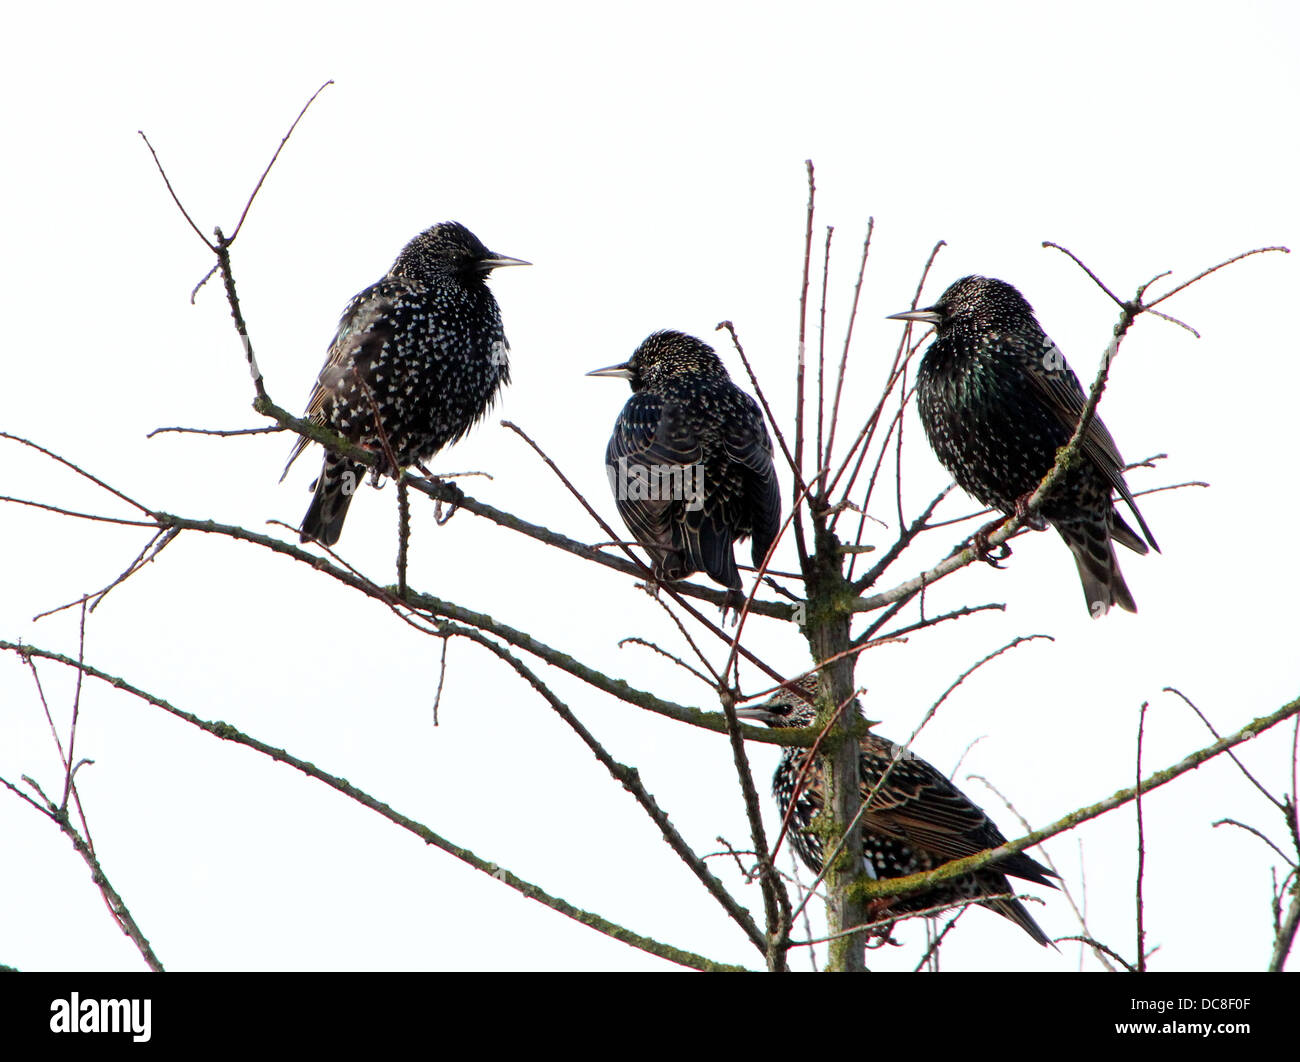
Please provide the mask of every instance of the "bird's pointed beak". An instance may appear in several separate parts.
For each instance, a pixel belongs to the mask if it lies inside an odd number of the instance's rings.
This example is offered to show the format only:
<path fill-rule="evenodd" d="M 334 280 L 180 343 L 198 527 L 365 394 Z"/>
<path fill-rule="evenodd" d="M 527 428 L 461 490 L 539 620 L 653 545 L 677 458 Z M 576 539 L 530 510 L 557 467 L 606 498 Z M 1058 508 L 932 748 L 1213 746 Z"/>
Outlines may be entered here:
<path fill-rule="evenodd" d="M 888 315 L 885 319 L 924 323 L 937 326 L 942 321 L 942 315 L 934 307 L 930 307 Z"/>
<path fill-rule="evenodd" d="M 586 376 L 631 379 L 632 375 L 632 371 L 629 363 L 622 363 L 590 371 L 585 374 Z"/>
<path fill-rule="evenodd" d="M 738 718 L 748 721 L 762 722 L 766 722 L 773 717 L 772 714 L 760 705 L 743 708 L 736 708 L 735 713 Z"/>
<path fill-rule="evenodd" d="M 487 257 L 478 260 L 478 268 L 485 273 L 497 268 L 513 266 L 527 266 L 533 263 L 524 260 L 503 255 L 492 253 Z"/>

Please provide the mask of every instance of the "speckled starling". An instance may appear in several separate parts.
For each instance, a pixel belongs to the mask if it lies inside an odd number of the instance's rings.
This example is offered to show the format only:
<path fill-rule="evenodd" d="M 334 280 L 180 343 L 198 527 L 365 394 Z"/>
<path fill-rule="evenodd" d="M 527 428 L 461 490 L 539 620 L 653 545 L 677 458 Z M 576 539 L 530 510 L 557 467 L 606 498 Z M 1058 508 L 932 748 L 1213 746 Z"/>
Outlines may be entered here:
<path fill-rule="evenodd" d="M 345 310 L 307 407 L 307 416 L 378 455 L 380 474 L 395 475 L 400 467 L 428 459 L 445 446 L 458 440 L 491 408 L 501 386 L 509 382 L 508 349 L 499 308 L 485 281 L 492 268 L 529 263 L 490 252 L 463 224 L 446 221 L 423 231 L 405 246 L 386 275 L 354 297 Z M 300 540 L 336 544 L 354 491 L 366 466 L 327 452 L 311 504 L 301 524 Z M 285 473 L 309 441 L 301 437 L 293 448 Z"/>
<path fill-rule="evenodd" d="M 936 337 L 923 356 L 916 383 L 920 415 L 931 446 L 961 487 L 986 505 L 1008 514 L 1025 511 L 1025 504 L 1075 430 L 1086 403 L 1086 394 L 1057 347 L 1041 328 L 1029 303 L 1013 285 L 994 279 L 971 275 L 957 281 L 929 308 L 893 315 L 893 319 L 925 322 L 935 326 Z M 1111 433 L 1095 414 L 1083 439 L 1079 459 L 1044 500 L 1040 517 L 1057 529 L 1074 556 L 1090 613 L 1098 617 L 1114 605 L 1135 613 L 1136 605 L 1118 567 L 1113 541 L 1142 554 L 1157 546 L 1122 475 L 1124 464 Z M 1124 521 L 1113 502 L 1112 491 L 1118 491 L 1137 519 L 1146 542 Z"/>
<path fill-rule="evenodd" d="M 728 607 L 738 607 L 741 584 L 732 544 L 751 536 L 753 565 L 760 568 L 781 524 L 779 487 L 773 463 L 773 450 L 761 410 L 751 396 L 734 385 L 715 350 L 700 340 L 676 331 L 659 331 L 649 336 L 625 363 L 593 371 L 587 375 L 626 378 L 634 394 L 619 414 L 606 450 L 607 471 L 620 514 L 635 538 L 651 555 L 656 579 L 671 583 L 701 570 L 729 590 Z"/>
<path fill-rule="evenodd" d="M 864 864 L 867 875 L 876 881 L 934 869 L 944 863 L 1002 845 L 1007 840 L 987 816 L 932 765 L 883 737 L 870 733 L 860 740 L 861 799 L 869 804 L 862 817 Z M 1051 871 L 1021 851 L 980 871 L 943 883 L 937 887 L 890 901 L 884 912 L 886 917 L 898 917 L 939 906 L 975 901 L 1016 923 L 1041 945 L 1051 942 L 1018 899 L 1007 879 L 1009 875 L 1053 888 Z M 824 805 L 824 777 L 818 761 L 807 748 L 785 749 L 773 778 L 773 790 L 783 817 L 790 814 L 789 835 L 800 858 L 817 874 L 823 866 L 822 839 L 809 825 Z M 803 695 L 784 688 L 758 706 L 736 709 L 739 717 L 764 723 L 773 728 L 799 728 L 813 725 L 815 717 L 816 678 L 811 676 L 798 683 Z M 801 782 L 800 776 L 811 759 Z"/>

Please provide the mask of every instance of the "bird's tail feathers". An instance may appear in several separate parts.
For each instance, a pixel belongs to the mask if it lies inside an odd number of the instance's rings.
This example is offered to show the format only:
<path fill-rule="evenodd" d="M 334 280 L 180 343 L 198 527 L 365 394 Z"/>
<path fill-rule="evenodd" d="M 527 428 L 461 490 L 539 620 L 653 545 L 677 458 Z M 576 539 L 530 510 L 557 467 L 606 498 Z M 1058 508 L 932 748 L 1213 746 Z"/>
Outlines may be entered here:
<path fill-rule="evenodd" d="M 1111 536 L 1114 541 L 1139 554 L 1147 554 L 1150 550 L 1146 541 L 1126 523 L 1117 510 L 1113 510 L 1110 516 L 1110 530 Z M 1152 538 L 1151 543 L 1159 551 Z"/>
<path fill-rule="evenodd" d="M 286 477 L 290 468 L 303 451 L 310 440 L 304 436 L 300 436 L 295 442 L 279 480 L 282 483 Z"/>
<path fill-rule="evenodd" d="M 300 538 L 302 542 L 316 541 L 328 547 L 337 543 L 352 498 L 365 472 L 364 466 L 330 454 L 326 457 L 321 474 L 315 484 L 315 494 L 300 526 Z"/>
<path fill-rule="evenodd" d="M 728 529 L 710 517 L 706 517 L 695 535 L 688 536 L 692 562 L 697 569 L 702 569 L 716 582 L 738 592 L 742 585 L 734 557 L 733 538 Z"/>
<path fill-rule="evenodd" d="M 1094 522 L 1086 525 L 1056 525 L 1075 559 L 1088 608 L 1094 618 L 1104 615 L 1113 604 L 1125 610 L 1134 613 L 1138 610 L 1134 599 L 1123 578 L 1107 527 Z"/>
<path fill-rule="evenodd" d="M 1009 896 L 982 901 L 985 906 L 1020 926 L 1039 945 L 1057 947 L 1036 922 L 1019 899 Z"/>
<path fill-rule="evenodd" d="M 1157 552 L 1161 552 L 1160 548 L 1138 507 L 1135 498 L 1121 476 L 1119 480 L 1120 493 L 1138 523 L 1146 542 Z M 1148 553 L 1145 542 L 1138 546 L 1131 545 L 1129 539 L 1141 541 L 1138 535 L 1129 527 L 1116 510 L 1111 513 L 1112 533 L 1115 527 L 1123 527 L 1127 537 L 1116 536 L 1117 540 L 1140 553 Z"/>

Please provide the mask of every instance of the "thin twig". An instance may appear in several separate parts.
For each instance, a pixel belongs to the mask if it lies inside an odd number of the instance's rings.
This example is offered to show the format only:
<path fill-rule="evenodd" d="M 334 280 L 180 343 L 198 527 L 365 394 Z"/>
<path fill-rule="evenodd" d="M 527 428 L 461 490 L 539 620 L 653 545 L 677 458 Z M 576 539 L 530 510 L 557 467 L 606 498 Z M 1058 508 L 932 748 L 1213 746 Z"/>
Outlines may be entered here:
<path fill-rule="evenodd" d="M 1070 258 L 1093 280 L 1095 284 L 1109 296 L 1113 302 L 1123 309 L 1127 308 L 1125 302 L 1115 295 L 1098 276 L 1071 251 L 1051 241 L 1043 241 L 1042 247 L 1056 249 Z"/>
<path fill-rule="evenodd" d="M 147 136 L 142 130 L 138 130 L 149 151 L 173 201 L 187 222 L 203 243 L 215 252 L 216 248 L 201 231 L 179 199 L 159 159 L 157 154 Z"/>
<path fill-rule="evenodd" d="M 617 537 L 609 526 L 553 461 L 528 434 L 512 422 L 503 420 L 501 424 L 518 434 L 540 457 L 587 512 L 612 539 Z M 703 616 L 680 596 L 674 584 L 663 584 L 663 589 L 677 601 L 678 605 L 698 622 L 725 642 L 731 643 L 732 639 L 722 630 Z M 737 650 L 761 670 L 780 681 L 780 675 L 742 646 Z M 645 578 L 652 582 L 656 581 L 653 571 L 640 562 L 636 555 L 624 546 L 624 552 L 641 567 Z"/>
<path fill-rule="evenodd" d="M 740 341 L 734 325 L 730 320 L 723 320 L 716 326 L 714 330 L 726 330 L 730 335 L 733 346 L 741 360 L 755 391 L 755 396 L 762 407 L 769 424 L 795 479 L 797 485 L 802 484 L 802 478 L 794 453 L 792 453 L 781 429 L 779 420 L 775 417 L 749 360 Z"/>
<path fill-rule="evenodd" d="M 1082 906 L 1077 902 L 1064 876 L 1059 871 L 1050 853 L 1045 847 L 1040 849 L 1040 855 L 1052 872 L 1057 876 L 1060 890 L 1069 904 L 1085 935 L 1091 934 L 1086 919 L 1086 875 L 1083 867 L 1082 844 L 1080 841 L 1080 881 L 1084 893 Z M 980 782 L 998 797 L 1004 805 L 1016 818 L 1025 832 L 1030 832 L 1032 828 L 1028 820 L 1008 798 L 984 776 L 979 774 L 970 774 L 968 778 Z M 1107 970 L 1113 972 L 1114 968 L 1106 956 L 1114 952 L 1106 948 L 1094 953 L 1095 957 Z M 1083 953 L 1081 948 L 1080 963 L 1082 969 L 1082 957 Z"/>
<path fill-rule="evenodd" d="M 281 424 L 239 429 L 207 429 L 177 426 L 163 427 L 156 428 L 146 434 L 146 438 L 152 438 L 156 435 L 164 433 L 180 433 L 227 437 L 276 433 L 286 430 Z"/>
<path fill-rule="evenodd" d="M 1255 738 L 1275 725 L 1300 714 L 1300 697 L 1267 715 L 1255 719 L 1234 733 L 1194 752 L 1168 767 L 1147 776 L 1139 785 L 1118 791 L 1111 796 L 1091 805 L 1077 809 L 1045 827 L 992 849 L 949 862 L 934 870 L 888 880 L 859 882 L 850 887 L 866 901 L 926 890 L 988 866 L 1131 802 L 1139 792 L 1147 793 L 1168 783 L 1244 741 Z"/>
<path fill-rule="evenodd" d="M 448 502 L 501 526 L 577 556 L 639 579 L 653 578 L 648 569 L 628 548 L 633 544 L 617 538 L 598 517 L 597 522 L 606 528 L 612 540 L 606 545 L 618 545 L 629 559 L 602 553 L 598 544 L 583 543 L 466 495 L 457 485 L 439 479 L 409 478 L 410 487 L 434 500 Z M 354 444 L 324 427 L 304 418 L 298 418 L 268 400 L 255 402 L 255 409 L 290 429 L 357 463 L 373 468 L 378 456 Z M 673 592 L 721 606 L 728 599 L 725 592 L 685 581 L 673 587 Z M 789 620 L 795 611 L 790 605 L 765 600 L 754 602 L 750 611 L 774 618 Z"/>
<path fill-rule="evenodd" d="M 815 455 L 820 469 L 825 467 L 821 460 L 824 444 L 825 398 L 825 336 L 831 243 L 834 227 L 828 225 L 826 230 L 819 324 L 818 343 L 817 416 L 817 435 Z"/>
<path fill-rule="evenodd" d="M 435 727 L 439 725 L 439 718 L 438 714 L 447 670 L 448 637 L 444 636 L 442 640 L 442 644 L 440 656 L 439 677 L 432 709 L 432 720 Z"/>
<path fill-rule="evenodd" d="M 433 595 L 412 590 L 403 604 L 415 613 L 458 621 L 488 632 L 626 703 L 718 733 L 726 733 L 725 723 L 716 713 L 673 703 L 604 674 L 529 634 L 473 610 Z M 284 540 L 236 526 L 160 512 L 155 515 L 157 527 L 192 530 L 224 537 L 258 546 L 306 565 L 390 607 L 397 601 L 392 592 L 326 558 Z M 755 726 L 743 726 L 746 739 L 785 747 L 805 745 L 805 739 L 796 733 Z M 10 643 L 0 642 L 0 648 L 10 647 Z"/>
<path fill-rule="evenodd" d="M 948 697 L 972 675 L 986 664 L 1003 654 L 1021 645 L 1037 640 L 1055 641 L 1055 637 L 1045 634 L 1035 634 L 1027 636 L 1018 636 L 995 650 L 987 654 L 964 671 L 949 686 L 927 711 L 904 745 L 908 749 L 921 731 L 931 720 Z"/>
<path fill-rule="evenodd" d="M 772 559 L 783 537 L 792 524 L 797 522 L 800 508 L 807 503 L 807 488 L 796 495 L 791 511 L 782 523 L 770 544 L 757 571 L 757 575 L 737 615 L 736 625 L 732 636 L 728 659 L 723 669 L 723 677 L 734 667 L 738 683 L 738 655 L 741 651 L 740 639 L 753 602 Z M 816 475 L 812 482 L 816 482 Z"/>
<path fill-rule="evenodd" d="M 703 682 L 711 688 L 715 688 L 718 678 L 712 678 L 688 664 L 680 658 L 647 639 L 633 636 L 621 639 L 617 644 L 621 648 L 630 644 L 641 645 L 665 657 Z"/>
<path fill-rule="evenodd" d="M 733 764 L 740 784 L 751 835 L 759 865 L 759 882 L 763 899 L 767 934 L 763 949 L 770 972 L 785 972 L 788 968 L 789 933 L 792 925 L 791 905 L 789 897 L 768 849 L 758 797 L 744 743 L 744 738 L 731 694 L 725 688 L 718 690 L 733 756 Z"/>
<path fill-rule="evenodd" d="M 746 910 L 739 905 L 682 837 L 641 781 L 637 770 L 617 762 L 573 713 L 537 675 L 513 654 L 477 631 L 448 623 L 445 627 L 449 634 L 467 639 L 487 649 L 508 665 L 537 692 L 575 733 L 606 769 L 637 801 L 660 830 L 667 843 L 742 930 L 760 952 L 766 952 L 767 941 Z"/>
<path fill-rule="evenodd" d="M 84 672 L 77 668 L 71 716 L 68 734 L 68 744 L 65 767 L 65 778 L 62 798 L 59 805 L 59 810 L 66 813 L 70 795 L 73 790 L 73 777 L 75 770 L 73 764 L 75 757 L 74 753 L 80 709 Z M 84 664 L 85 650 L 86 599 L 83 599 L 79 619 L 78 662 Z"/>
<path fill-rule="evenodd" d="M 721 688 L 725 683 L 723 676 L 713 666 L 706 655 L 689 632 L 679 616 L 673 610 L 658 594 L 656 590 L 645 584 L 641 584 L 651 598 L 663 611 L 677 628 L 683 639 L 695 654 L 711 677 L 709 684 L 712 689 Z"/>
<path fill-rule="evenodd" d="M 1115 951 L 1099 941 L 1085 934 L 1079 935 L 1069 935 L 1055 938 L 1055 942 L 1076 941 L 1083 943 L 1097 951 L 1103 953 L 1121 964 L 1127 972 L 1132 973 L 1139 972 L 1135 967 Z"/>
<path fill-rule="evenodd" d="M 905 363 L 904 352 L 907 348 L 906 338 L 909 333 L 905 328 L 884 388 L 876 406 L 845 455 L 838 471 L 826 489 L 826 495 L 832 494 L 860 448 L 864 451 L 857 460 L 854 473 L 846 485 L 842 497 L 848 497 L 866 451 L 870 446 L 870 440 L 875 426 L 886 401 L 901 374 L 901 362 Z M 915 309 L 929 272 L 941 248 L 947 244 L 941 239 L 935 244 L 922 271 L 910 308 Z"/>
<path fill-rule="evenodd" d="M 1145 719 L 1149 702 L 1144 701 L 1141 706 L 1136 747 L 1135 782 L 1137 789 L 1134 801 L 1136 813 L 1137 835 L 1136 908 L 1136 952 L 1138 972 L 1146 973 L 1145 929 L 1144 920 L 1143 886 L 1145 865 L 1145 847 L 1141 784 L 1141 757 Z"/>
<path fill-rule="evenodd" d="M 878 641 L 893 640 L 914 632 L 934 626 L 940 623 L 953 620 L 984 611 L 994 610 L 1006 612 L 1006 603 L 987 603 L 975 606 L 965 606 L 943 614 L 921 619 L 909 625 L 891 630 L 879 639 L 863 638 L 863 644 L 874 644 Z"/>
<path fill-rule="evenodd" d="M 1256 789 L 1277 808 L 1285 812 L 1285 805 L 1258 781 L 1245 766 L 1233 751 L 1227 753 L 1241 772 Z M 1163 687 L 1162 692 L 1173 694 L 1182 700 L 1200 719 L 1213 736 L 1217 739 L 1221 737 L 1217 730 L 1201 710 L 1184 694 L 1179 690 L 1173 687 Z"/>
<path fill-rule="evenodd" d="M 126 519 L 65 509 L 60 507 L 21 498 L 0 495 L 0 502 L 4 502 L 26 506 L 65 516 L 97 522 L 109 523 L 122 526 L 151 527 L 155 526 L 152 522 L 148 521 Z"/>
<path fill-rule="evenodd" d="M 1161 303 L 1200 280 L 1229 265 L 1248 257 L 1258 254 L 1273 252 L 1290 253 L 1290 248 L 1278 245 L 1258 248 L 1236 255 L 1216 265 L 1205 270 L 1146 305 L 1149 309 Z"/>
<path fill-rule="evenodd" d="M 1211 824 L 1213 828 L 1225 825 L 1235 826 L 1256 836 L 1275 851 L 1285 861 L 1289 864 L 1293 860 L 1284 851 L 1259 829 L 1231 818 L 1223 818 L 1215 821 Z"/>
<path fill-rule="evenodd" d="M 400 470 L 397 474 L 398 529 L 398 548 L 396 561 L 397 571 L 397 594 L 399 598 L 405 598 L 407 593 L 407 571 L 410 531 L 410 512 L 409 497 L 406 476 Z"/>
<path fill-rule="evenodd" d="M 846 373 L 848 356 L 859 303 L 859 299 L 864 277 L 874 225 L 874 217 L 869 217 L 860 263 L 848 320 L 843 348 L 837 375 L 835 391 L 830 419 L 828 436 L 824 453 L 820 456 L 819 461 L 823 467 L 828 467 L 831 463 L 834 440 L 839 414 L 841 396 Z M 824 494 L 828 491 L 824 477 L 820 488 Z"/>
<path fill-rule="evenodd" d="M 967 908 L 963 906 L 932 940 L 918 962 L 914 965 L 913 972 L 920 972 L 933 957 L 935 961 L 931 968 L 931 972 L 938 972 L 937 962 L 939 949 L 947 934 L 954 928 L 961 916 Z"/>
<path fill-rule="evenodd" d="M 802 461 L 804 440 L 805 396 L 805 368 L 807 305 L 809 289 L 816 190 L 812 159 L 807 159 L 805 163 L 807 173 L 808 191 L 804 259 L 799 308 L 798 343 L 795 388 L 795 449 L 794 454 L 795 490 L 799 492 L 803 485 Z M 801 553 L 801 561 L 805 555 Z"/>
<path fill-rule="evenodd" d="M 339 792 L 435 847 L 532 899 L 570 918 L 618 940 L 676 963 L 702 970 L 735 969 L 698 955 L 635 933 L 594 913 L 586 911 L 550 894 L 498 865 L 483 859 L 470 850 L 457 845 L 341 778 L 287 752 L 258 740 L 227 723 L 207 721 L 117 677 L 59 654 L 32 647 L 0 641 L 0 648 L 49 659 L 80 670 L 160 709 L 219 739 L 242 745 L 274 761 L 286 764 Z"/>
<path fill-rule="evenodd" d="M 304 105 L 278 146 L 254 188 L 227 243 L 232 243 L 237 237 L 256 197 L 284 147 L 306 112 L 325 88 L 335 83 L 332 79 L 324 82 Z"/>
<path fill-rule="evenodd" d="M 62 456 L 34 442 L 23 437 L 0 431 L 0 438 L 10 440 L 35 450 L 70 469 L 77 474 L 147 515 L 152 515 L 151 510 Z"/>
<path fill-rule="evenodd" d="M 872 585 L 894 562 L 910 544 L 918 534 L 932 526 L 927 523 L 938 506 L 955 487 L 955 483 L 950 483 L 935 496 L 921 513 L 905 528 L 901 529 L 897 539 L 890 547 L 862 577 L 850 585 L 856 594 Z M 852 559 L 846 578 L 852 580 Z"/>
<path fill-rule="evenodd" d="M 33 618 L 33 622 L 79 605 L 84 601 L 91 600 L 90 611 L 94 611 L 110 591 L 141 569 L 144 565 L 153 561 L 169 543 L 175 539 L 179 532 L 173 531 L 155 533 L 146 545 L 126 569 L 111 582 L 101 589 L 64 604 L 37 614 Z"/>
<path fill-rule="evenodd" d="M 74 848 L 90 869 L 92 878 L 114 918 L 134 944 L 152 971 L 164 973 L 164 967 L 127 906 L 106 875 L 98 858 L 88 844 L 77 832 L 70 822 L 66 807 L 54 812 L 51 816 L 72 843 Z"/>

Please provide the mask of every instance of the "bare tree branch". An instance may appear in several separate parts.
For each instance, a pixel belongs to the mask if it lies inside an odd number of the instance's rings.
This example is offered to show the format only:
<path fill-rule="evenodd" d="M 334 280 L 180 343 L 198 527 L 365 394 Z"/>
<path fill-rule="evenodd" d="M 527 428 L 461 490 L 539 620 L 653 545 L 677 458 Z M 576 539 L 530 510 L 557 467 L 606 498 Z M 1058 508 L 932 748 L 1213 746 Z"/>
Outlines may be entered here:
<path fill-rule="evenodd" d="M 1300 697 L 1269 715 L 1257 718 L 1234 733 L 1185 757 L 1169 767 L 1150 775 L 1137 786 L 1124 789 L 1092 805 L 1076 810 L 1047 826 L 994 849 L 947 863 L 935 870 L 883 881 L 858 883 L 853 887 L 864 899 L 876 899 L 919 891 L 965 875 L 1064 832 L 1132 801 L 1139 792 L 1146 793 L 1164 785 L 1242 742 L 1258 736 L 1277 724 L 1300 714 Z"/>
<path fill-rule="evenodd" d="M 570 918 L 627 944 L 681 965 L 703 970 L 735 969 L 688 951 L 646 937 L 552 895 L 496 864 L 483 859 L 467 848 L 457 845 L 348 782 L 280 749 L 265 743 L 224 722 L 210 722 L 179 708 L 123 679 L 57 653 L 0 640 L 0 649 L 51 660 L 66 665 L 123 691 L 219 739 L 245 746 L 275 761 L 283 763 L 324 784 L 413 834 L 428 844 L 479 870 L 528 897 Z"/>

